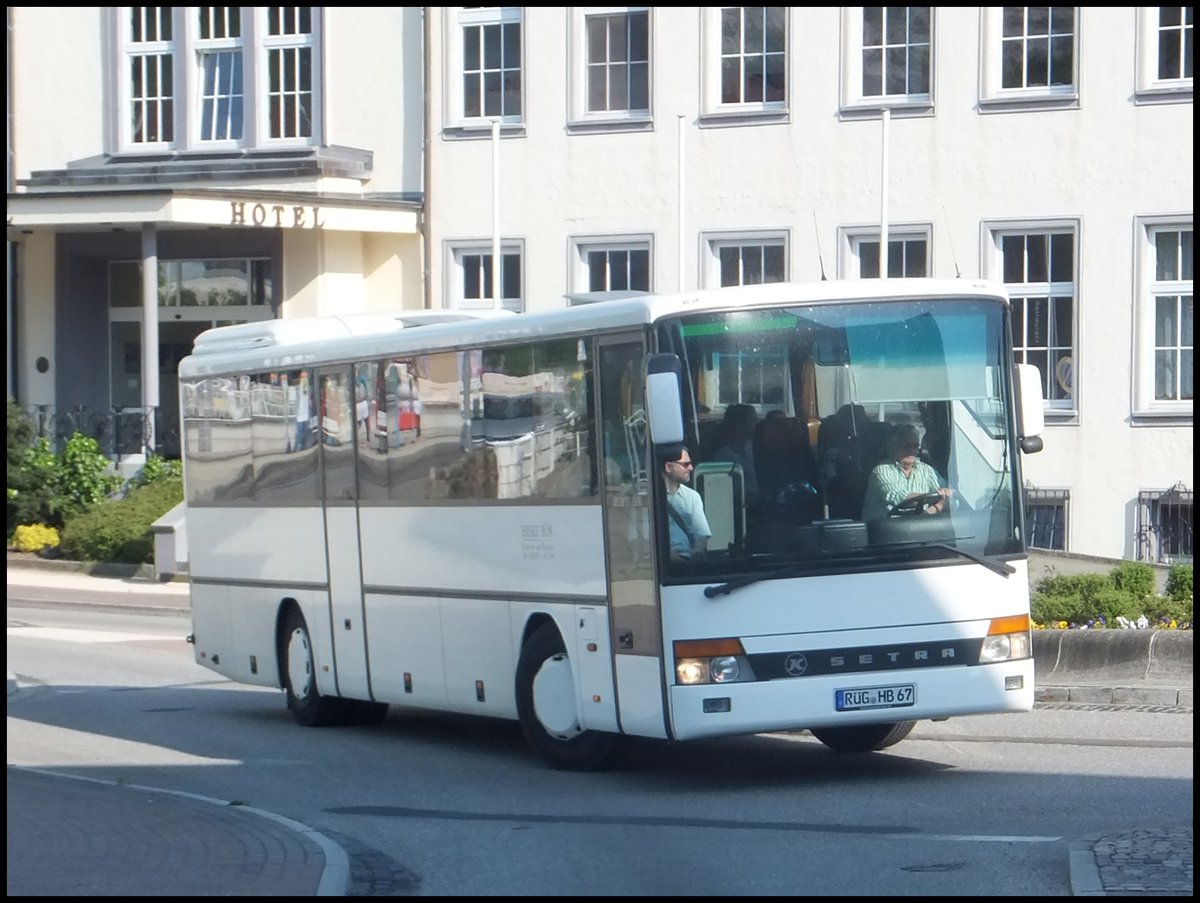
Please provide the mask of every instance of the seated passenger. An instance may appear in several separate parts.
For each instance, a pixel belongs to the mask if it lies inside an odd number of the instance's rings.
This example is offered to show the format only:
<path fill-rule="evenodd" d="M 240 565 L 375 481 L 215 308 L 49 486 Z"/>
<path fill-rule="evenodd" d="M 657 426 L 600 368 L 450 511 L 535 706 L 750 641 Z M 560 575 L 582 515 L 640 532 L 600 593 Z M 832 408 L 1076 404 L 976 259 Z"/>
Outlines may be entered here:
<path fill-rule="evenodd" d="M 666 447 L 661 456 L 661 470 L 666 492 L 670 542 L 670 555 L 673 560 L 689 559 L 706 551 L 708 539 L 712 534 L 704 511 L 702 499 L 698 492 L 686 485 L 692 478 L 693 466 L 687 447 L 680 445 Z"/>
<path fill-rule="evenodd" d="M 907 500 L 917 500 L 929 497 L 915 509 L 930 515 L 941 513 L 947 509 L 953 491 L 947 487 L 944 478 L 932 467 L 919 459 L 920 447 L 919 431 L 912 424 L 901 424 L 893 430 L 889 443 L 889 460 L 875 467 L 868 478 L 862 520 L 867 522 L 889 516 L 897 505 Z"/>

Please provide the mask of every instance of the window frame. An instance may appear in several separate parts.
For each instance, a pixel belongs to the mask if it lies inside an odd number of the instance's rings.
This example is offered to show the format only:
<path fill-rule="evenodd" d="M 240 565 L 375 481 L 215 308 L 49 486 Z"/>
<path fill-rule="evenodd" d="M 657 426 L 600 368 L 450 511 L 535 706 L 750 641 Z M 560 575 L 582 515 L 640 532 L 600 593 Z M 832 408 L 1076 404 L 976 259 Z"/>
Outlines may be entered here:
<path fill-rule="evenodd" d="M 523 240 L 501 240 L 501 258 L 516 255 L 521 292 L 517 298 L 504 298 L 504 269 L 501 273 L 501 303 L 498 308 L 486 294 L 481 299 L 470 299 L 465 296 L 465 285 L 466 273 L 464 263 L 464 256 L 477 256 L 490 259 L 493 253 L 492 243 L 483 241 L 469 241 L 447 242 L 446 247 L 446 288 L 445 295 L 450 309 L 469 310 L 494 310 L 499 309 L 521 312 L 526 311 L 526 295 L 527 287 L 525 269 L 526 256 Z"/>
<path fill-rule="evenodd" d="M 748 124 L 755 121 L 776 122 L 788 119 L 793 88 L 793 71 L 791 31 L 792 27 L 792 7 L 783 7 L 784 15 L 783 35 L 784 43 L 784 98 L 779 101 L 746 101 L 735 103 L 725 103 L 722 98 L 723 48 L 722 11 L 730 7 L 701 7 L 701 120 L 735 119 L 738 124 Z"/>
<path fill-rule="evenodd" d="M 648 255 L 647 270 L 648 286 L 644 291 L 652 293 L 655 283 L 654 274 L 655 260 L 653 235 L 649 233 L 631 233 L 611 236 L 573 236 L 569 239 L 570 257 L 568 274 L 570 287 L 569 294 L 585 294 L 593 292 L 590 287 L 591 269 L 587 255 L 596 252 L 646 251 Z M 625 289 L 616 291 L 643 291 L 639 289 Z"/>
<path fill-rule="evenodd" d="M 846 114 L 864 113 L 877 114 L 885 108 L 899 114 L 931 114 L 935 111 L 937 31 L 938 7 L 929 7 L 929 55 L 928 66 L 929 92 L 920 93 L 868 95 L 864 93 L 863 70 L 863 40 L 864 16 L 862 7 L 842 7 L 841 113 Z"/>
<path fill-rule="evenodd" d="M 525 125 L 526 106 L 527 42 L 523 7 L 489 7 L 485 8 L 443 7 L 443 27 L 446 49 L 444 71 L 444 128 L 454 131 L 490 131 L 492 122 L 498 118 L 503 129 Z M 493 24 L 502 25 L 516 23 L 520 34 L 519 73 L 521 82 L 520 93 L 520 113 L 489 117 L 483 110 L 479 116 L 467 116 L 463 83 L 465 60 L 464 26 Z"/>
<path fill-rule="evenodd" d="M 1023 499 L 1025 521 L 1026 543 L 1029 548 L 1033 548 L 1052 551 L 1070 551 L 1071 511 L 1070 490 L 1065 488 L 1038 488 L 1026 483 L 1024 488 Z M 1061 510 L 1062 516 L 1061 545 L 1041 545 L 1034 542 L 1035 532 L 1029 512 L 1032 507 Z"/>
<path fill-rule="evenodd" d="M 735 246 L 741 253 L 738 259 L 744 259 L 744 250 L 748 248 L 765 248 L 769 246 L 778 246 L 782 248 L 783 275 L 781 279 L 771 282 L 787 282 L 790 277 L 790 229 L 774 230 L 702 232 L 701 285 L 705 288 L 714 288 L 722 286 L 721 251 Z M 739 285 L 759 283 L 738 282 Z"/>
<path fill-rule="evenodd" d="M 1164 554 L 1162 537 L 1164 516 L 1163 508 L 1165 503 L 1169 507 L 1182 509 L 1185 505 L 1192 510 L 1192 518 L 1194 527 L 1194 494 L 1181 482 L 1166 490 L 1143 490 L 1138 493 L 1137 504 L 1137 521 L 1135 537 L 1135 548 L 1136 560 L 1162 564 L 1191 563 L 1194 558 L 1194 536 L 1190 553 Z"/>
<path fill-rule="evenodd" d="M 868 243 L 879 246 L 881 237 L 881 230 L 877 225 L 840 227 L 838 245 L 838 271 L 844 279 L 879 278 L 862 275 L 861 246 Z M 922 240 L 925 244 L 925 276 L 933 273 L 933 260 L 932 223 L 905 223 L 901 224 L 889 224 L 888 233 L 889 257 L 889 270 L 891 266 L 891 245 L 895 242 L 907 243 Z M 916 278 L 903 273 L 900 278 Z"/>
<path fill-rule="evenodd" d="M 1086 346 L 1081 337 L 1081 316 L 1080 269 L 1082 224 L 1077 218 L 1039 220 L 986 221 L 982 224 L 983 236 L 983 247 L 981 255 L 982 277 L 1009 287 L 1014 284 L 1005 282 L 1004 271 L 1003 239 L 1012 236 L 1051 235 L 1069 233 L 1072 237 L 1072 333 L 1069 357 L 1071 362 L 1071 382 L 1070 397 L 1066 399 L 1051 399 L 1044 393 L 1044 410 L 1047 418 L 1066 419 L 1078 418 L 1081 407 L 1081 395 L 1079 378 L 1081 349 Z M 1061 296 L 1061 290 L 1053 291 L 1052 286 L 1062 286 L 1061 282 L 1050 281 L 1046 283 L 1021 283 L 1021 285 L 1046 285 L 1046 298 Z M 1024 336 L 1014 336 L 1014 354 L 1025 349 Z M 1043 391 L 1054 375 L 1044 374 Z"/>
<path fill-rule="evenodd" d="M 1175 79 L 1163 79 L 1158 76 L 1160 23 L 1158 16 L 1163 7 L 1136 7 L 1136 66 L 1135 103 L 1191 102 L 1193 95 L 1193 78 L 1185 76 Z M 1181 24 L 1181 31 L 1185 28 L 1192 28 L 1191 24 Z M 1191 9 L 1186 6 L 1179 9 Z"/>
<path fill-rule="evenodd" d="M 654 107 L 655 29 L 655 12 L 652 7 L 640 6 L 636 7 L 571 7 L 570 12 L 568 52 L 569 56 L 569 127 L 574 129 L 599 128 L 613 129 L 646 127 L 652 124 Z M 646 109 L 588 110 L 589 66 L 588 22 L 593 19 L 624 15 L 628 26 L 628 16 L 643 13 L 646 17 L 647 38 Z M 626 65 L 631 64 L 627 54 Z"/>
<path fill-rule="evenodd" d="M 1072 75 L 1070 84 L 1011 88 L 1003 88 L 1003 19 L 1005 7 L 981 7 L 981 63 L 979 72 L 980 84 L 980 110 L 986 113 L 987 109 L 1020 107 L 1035 108 L 1074 108 L 1078 106 L 1080 94 L 1082 8 L 1074 7 Z"/>
<path fill-rule="evenodd" d="M 1155 398 L 1156 298 L 1161 294 L 1191 294 L 1194 289 L 1194 280 L 1181 279 L 1160 283 L 1156 278 L 1157 264 L 1155 235 L 1160 232 L 1194 231 L 1192 216 L 1154 216 L 1137 218 L 1135 222 L 1134 268 L 1135 272 L 1133 387 L 1132 409 L 1135 417 L 1144 418 L 1166 417 L 1192 419 L 1195 401 L 1187 399 L 1159 400 Z"/>
<path fill-rule="evenodd" d="M 310 34 L 274 36 L 268 35 L 267 19 L 273 7 L 240 7 L 240 38 L 200 39 L 199 32 L 199 7 L 173 7 L 171 15 L 172 40 L 133 44 L 131 30 L 132 7 L 112 7 L 110 21 L 116 52 L 112 55 L 117 99 L 115 108 L 118 119 L 112 133 L 118 155 L 166 152 L 199 153 L 227 152 L 248 148 L 320 146 L 323 142 L 324 121 L 322 92 L 323 70 L 321 52 L 323 29 L 323 7 L 308 7 L 311 26 Z M 297 46 L 309 50 L 311 63 L 312 136 L 271 137 L 268 62 L 272 50 Z M 131 57 L 149 53 L 170 57 L 173 74 L 173 91 L 171 95 L 171 140 L 140 142 L 134 140 L 133 121 L 134 100 L 130 78 Z M 228 52 L 240 50 L 242 58 L 242 121 L 240 138 L 205 139 L 201 133 L 204 99 L 203 56 L 210 51 Z"/>

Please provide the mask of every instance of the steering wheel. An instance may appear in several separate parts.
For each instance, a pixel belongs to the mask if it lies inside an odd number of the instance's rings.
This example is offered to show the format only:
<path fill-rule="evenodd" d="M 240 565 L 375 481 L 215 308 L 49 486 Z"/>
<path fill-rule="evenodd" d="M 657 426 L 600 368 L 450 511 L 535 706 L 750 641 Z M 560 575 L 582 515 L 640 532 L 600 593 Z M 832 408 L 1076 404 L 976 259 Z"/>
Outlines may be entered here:
<path fill-rule="evenodd" d="M 936 504 L 942 501 L 944 497 L 939 492 L 932 492 L 911 497 L 903 500 L 892 507 L 890 513 L 896 515 L 908 515 L 920 513 L 928 506 Z"/>

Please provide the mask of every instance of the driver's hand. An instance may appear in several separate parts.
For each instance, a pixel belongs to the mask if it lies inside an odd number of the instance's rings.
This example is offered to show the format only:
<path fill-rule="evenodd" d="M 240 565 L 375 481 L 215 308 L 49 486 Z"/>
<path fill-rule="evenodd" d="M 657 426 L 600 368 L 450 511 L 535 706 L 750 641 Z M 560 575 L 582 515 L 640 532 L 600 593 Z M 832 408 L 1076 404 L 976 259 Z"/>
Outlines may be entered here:
<path fill-rule="evenodd" d="M 940 487 L 936 493 L 942 497 L 938 502 L 925 506 L 924 510 L 926 514 L 935 515 L 941 513 L 946 510 L 953 495 L 953 490 L 947 487 Z"/>

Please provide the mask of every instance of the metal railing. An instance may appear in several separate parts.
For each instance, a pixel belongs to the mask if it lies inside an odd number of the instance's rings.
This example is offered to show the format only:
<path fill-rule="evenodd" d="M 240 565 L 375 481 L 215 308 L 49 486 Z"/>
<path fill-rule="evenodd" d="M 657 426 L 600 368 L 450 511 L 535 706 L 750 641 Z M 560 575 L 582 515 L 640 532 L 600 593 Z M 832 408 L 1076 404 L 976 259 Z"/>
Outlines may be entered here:
<path fill-rule="evenodd" d="M 82 406 L 60 407 L 52 405 L 18 405 L 33 425 L 36 436 L 46 438 L 54 452 L 60 452 L 71 437 L 78 433 L 96 440 L 102 453 L 116 462 L 125 456 L 151 453 L 164 458 L 177 458 L 181 455 L 179 415 L 177 410 L 161 407 L 153 409 L 153 432 L 149 431 L 146 410 L 140 407 L 115 407 L 104 409 Z"/>

